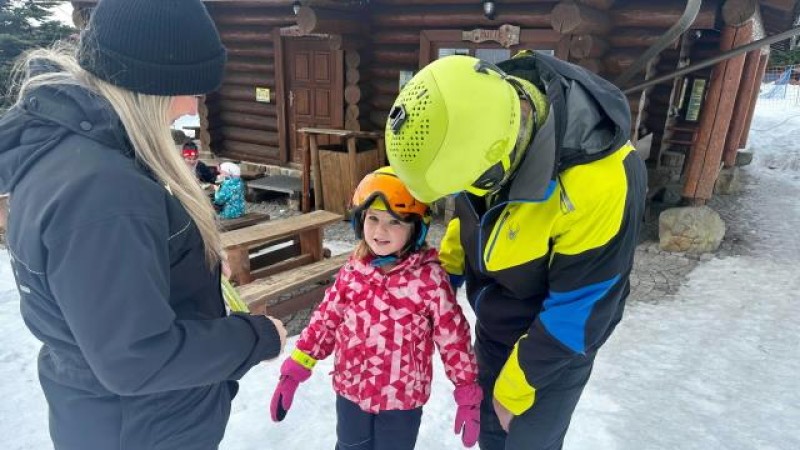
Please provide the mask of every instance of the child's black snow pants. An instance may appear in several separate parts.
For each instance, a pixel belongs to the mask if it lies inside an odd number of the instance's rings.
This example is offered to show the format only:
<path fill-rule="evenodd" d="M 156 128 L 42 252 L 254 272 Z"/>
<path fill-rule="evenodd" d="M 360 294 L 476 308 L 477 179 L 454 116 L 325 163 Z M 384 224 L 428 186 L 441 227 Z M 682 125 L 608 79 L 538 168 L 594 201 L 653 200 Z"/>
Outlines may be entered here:
<path fill-rule="evenodd" d="M 414 449 L 421 421 L 422 409 L 382 411 L 376 414 L 364 412 L 358 405 L 338 395 L 336 404 L 337 414 L 337 441 L 336 450 L 410 450 Z"/>

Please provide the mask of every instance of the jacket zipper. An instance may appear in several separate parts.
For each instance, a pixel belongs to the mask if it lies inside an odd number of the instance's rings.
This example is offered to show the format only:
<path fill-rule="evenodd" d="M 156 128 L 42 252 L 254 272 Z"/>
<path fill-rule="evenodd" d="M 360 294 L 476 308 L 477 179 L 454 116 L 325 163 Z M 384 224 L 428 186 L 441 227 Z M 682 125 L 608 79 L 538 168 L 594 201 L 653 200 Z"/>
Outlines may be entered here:
<path fill-rule="evenodd" d="M 495 235 L 488 249 L 488 252 L 486 256 L 486 260 L 490 260 L 495 245 L 501 233 L 502 227 L 507 219 L 510 215 L 510 211 L 505 211 L 500 221 L 493 227 L 496 231 Z"/>

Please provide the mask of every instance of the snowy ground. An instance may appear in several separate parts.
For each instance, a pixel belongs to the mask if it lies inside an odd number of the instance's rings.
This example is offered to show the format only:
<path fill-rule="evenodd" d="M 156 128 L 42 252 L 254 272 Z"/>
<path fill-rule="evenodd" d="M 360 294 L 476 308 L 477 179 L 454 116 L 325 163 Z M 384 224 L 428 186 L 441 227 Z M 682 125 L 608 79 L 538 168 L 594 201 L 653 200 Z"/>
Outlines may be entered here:
<path fill-rule="evenodd" d="M 760 104 L 752 129 L 751 145 L 757 155 L 754 164 L 746 169 L 747 190 L 741 196 L 721 202 L 731 233 L 748 237 L 743 255 L 700 262 L 677 292 L 658 301 L 644 301 L 632 296 L 624 321 L 598 356 L 593 376 L 578 407 L 565 444 L 566 449 L 800 449 L 800 394 L 797 381 L 800 370 L 799 336 L 800 240 L 800 108 L 778 107 Z M 300 387 L 293 410 L 282 424 L 273 424 L 268 417 L 268 401 L 277 379 L 278 363 L 264 363 L 244 377 L 222 450 L 305 449 L 333 448 L 335 428 L 330 380 L 331 360 L 320 362 L 311 380 Z M 0 380 L 0 433 L 3 449 L 49 449 L 46 406 L 36 379 L 35 360 L 38 345 L 24 327 L 18 312 L 18 299 L 6 254 L 0 249 Z M 451 433 L 454 407 L 449 386 L 438 363 L 432 398 L 425 410 L 417 449 L 460 448 L 459 440 Z M 347 250 L 339 242 L 335 252 Z"/>

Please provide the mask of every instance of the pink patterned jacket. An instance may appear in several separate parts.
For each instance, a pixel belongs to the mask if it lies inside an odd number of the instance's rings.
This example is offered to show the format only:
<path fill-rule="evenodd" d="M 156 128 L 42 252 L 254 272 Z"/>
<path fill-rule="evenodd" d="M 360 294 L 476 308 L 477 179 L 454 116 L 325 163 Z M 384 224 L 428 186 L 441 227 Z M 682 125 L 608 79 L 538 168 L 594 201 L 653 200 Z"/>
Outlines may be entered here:
<path fill-rule="evenodd" d="M 411 254 L 386 274 L 364 261 L 352 257 L 340 271 L 297 342 L 297 348 L 317 360 L 324 359 L 335 350 L 333 386 L 336 393 L 359 405 L 366 412 L 413 409 L 424 405 L 430 396 L 432 372 L 432 359 L 434 344 L 438 347 L 448 378 L 457 386 L 476 383 L 477 367 L 471 342 L 469 325 L 456 301 L 446 273 L 440 265 L 435 248 Z"/>

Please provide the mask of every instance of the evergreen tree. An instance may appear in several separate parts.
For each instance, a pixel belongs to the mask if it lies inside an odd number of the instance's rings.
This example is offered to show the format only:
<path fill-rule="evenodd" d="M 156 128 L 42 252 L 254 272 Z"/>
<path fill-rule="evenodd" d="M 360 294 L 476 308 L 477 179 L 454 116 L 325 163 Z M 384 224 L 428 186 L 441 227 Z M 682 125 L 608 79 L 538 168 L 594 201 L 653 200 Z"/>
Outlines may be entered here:
<path fill-rule="evenodd" d="M 0 111 L 14 100 L 8 97 L 8 91 L 10 87 L 10 73 L 16 59 L 27 50 L 38 47 L 46 47 L 51 45 L 56 41 L 76 32 L 74 28 L 54 20 L 51 8 L 65 2 L 62 0 L 0 0 Z"/>

